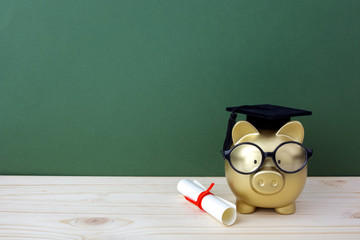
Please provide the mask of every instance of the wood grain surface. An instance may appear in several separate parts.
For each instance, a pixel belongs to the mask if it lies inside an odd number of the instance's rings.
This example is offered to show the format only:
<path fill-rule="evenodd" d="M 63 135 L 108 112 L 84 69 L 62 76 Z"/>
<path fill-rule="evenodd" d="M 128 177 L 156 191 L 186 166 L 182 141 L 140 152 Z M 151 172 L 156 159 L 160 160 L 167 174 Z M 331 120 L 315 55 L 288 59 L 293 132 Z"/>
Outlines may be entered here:
<path fill-rule="evenodd" d="M 271 209 L 258 209 L 255 213 L 247 215 L 238 214 L 236 222 L 231 227 L 225 227 L 210 216 L 185 200 L 176 190 L 176 184 L 182 177 L 69 177 L 27 176 L 0 176 L 0 239 L 14 240 L 23 239 L 29 240 L 38 239 L 60 240 L 64 239 L 81 240 L 150 239 L 301 239 L 360 239 L 360 177 L 309 177 L 304 190 L 296 202 L 298 211 L 292 215 L 279 215 Z M 235 199 L 227 185 L 225 178 L 221 177 L 186 177 L 192 180 L 196 179 L 206 186 L 214 182 L 213 193 L 234 203 Z"/>

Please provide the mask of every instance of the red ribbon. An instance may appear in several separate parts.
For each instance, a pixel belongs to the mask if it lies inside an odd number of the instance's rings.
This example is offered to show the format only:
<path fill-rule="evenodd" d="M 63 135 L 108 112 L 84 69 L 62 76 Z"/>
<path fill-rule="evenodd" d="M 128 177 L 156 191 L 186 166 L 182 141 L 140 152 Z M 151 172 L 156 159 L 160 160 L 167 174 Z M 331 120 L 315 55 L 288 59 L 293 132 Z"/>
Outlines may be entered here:
<path fill-rule="evenodd" d="M 186 200 L 187 200 L 199 207 L 200 209 L 205 210 L 203 209 L 201 204 L 204 197 L 208 195 L 213 195 L 210 191 L 214 185 L 214 183 L 211 183 L 211 184 L 208 189 L 200 193 L 197 199 L 197 201 L 195 201 L 191 199 L 186 196 L 184 196 Z"/>

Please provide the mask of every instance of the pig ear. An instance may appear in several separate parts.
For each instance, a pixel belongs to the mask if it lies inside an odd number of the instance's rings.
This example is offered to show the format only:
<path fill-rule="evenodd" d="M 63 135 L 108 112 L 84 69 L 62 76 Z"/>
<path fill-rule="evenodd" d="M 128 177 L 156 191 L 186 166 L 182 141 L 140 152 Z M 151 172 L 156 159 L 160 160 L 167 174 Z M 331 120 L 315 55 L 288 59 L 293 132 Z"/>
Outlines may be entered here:
<path fill-rule="evenodd" d="M 282 126 L 278 132 L 275 134 L 279 136 L 284 135 L 288 137 L 289 137 L 295 141 L 302 143 L 304 138 L 304 130 L 303 126 L 300 122 L 296 121 L 291 121 Z"/>
<path fill-rule="evenodd" d="M 259 134 L 259 131 L 250 123 L 246 121 L 240 121 L 236 123 L 232 130 L 232 136 L 233 142 L 234 144 L 240 140 L 242 138 L 247 135 L 252 134 Z"/>

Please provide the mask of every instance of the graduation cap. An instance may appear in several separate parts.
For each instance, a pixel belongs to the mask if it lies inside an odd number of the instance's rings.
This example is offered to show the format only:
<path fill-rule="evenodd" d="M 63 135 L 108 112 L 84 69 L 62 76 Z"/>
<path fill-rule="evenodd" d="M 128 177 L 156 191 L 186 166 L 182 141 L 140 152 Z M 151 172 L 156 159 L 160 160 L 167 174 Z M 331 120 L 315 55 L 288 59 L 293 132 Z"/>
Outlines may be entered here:
<path fill-rule="evenodd" d="M 276 130 L 280 129 L 283 125 L 291 120 L 291 117 L 301 116 L 312 115 L 311 111 L 297 109 L 279 106 L 267 104 L 260 105 L 246 105 L 234 107 L 229 107 L 225 109 L 231 113 L 228 124 L 227 134 L 224 142 L 223 151 L 228 150 L 232 144 L 231 132 L 236 122 L 236 118 L 238 113 L 244 114 L 248 117 L 245 119 L 258 129 L 265 129 Z"/>

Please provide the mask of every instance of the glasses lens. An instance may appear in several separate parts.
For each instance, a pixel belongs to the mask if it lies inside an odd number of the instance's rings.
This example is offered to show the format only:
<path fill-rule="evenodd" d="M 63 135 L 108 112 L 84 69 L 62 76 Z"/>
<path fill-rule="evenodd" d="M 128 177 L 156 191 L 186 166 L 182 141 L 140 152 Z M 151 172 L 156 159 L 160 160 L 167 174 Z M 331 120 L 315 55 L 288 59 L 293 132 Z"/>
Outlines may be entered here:
<path fill-rule="evenodd" d="M 276 162 L 281 169 L 288 172 L 294 172 L 298 170 L 303 167 L 307 160 L 307 153 L 305 149 L 300 145 L 295 143 L 287 143 L 283 145 L 276 151 L 276 152 L 275 156 Z"/>
<path fill-rule="evenodd" d="M 262 159 L 262 154 L 260 150 L 256 147 L 254 145 L 248 144 L 242 144 L 233 149 L 233 150 L 230 155 L 230 159 L 231 163 L 235 169 L 241 172 L 245 173 L 249 173 L 254 171 L 260 166 Z"/>

